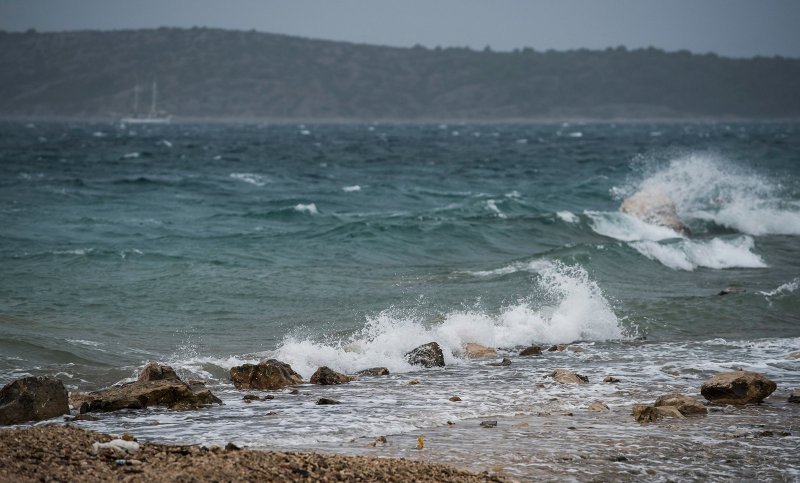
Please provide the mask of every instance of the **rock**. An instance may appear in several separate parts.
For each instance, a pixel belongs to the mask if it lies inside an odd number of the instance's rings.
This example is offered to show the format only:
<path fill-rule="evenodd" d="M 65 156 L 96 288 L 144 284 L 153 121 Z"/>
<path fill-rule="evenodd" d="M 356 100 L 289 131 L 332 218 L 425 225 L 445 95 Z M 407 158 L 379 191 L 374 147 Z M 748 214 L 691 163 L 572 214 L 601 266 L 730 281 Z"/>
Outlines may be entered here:
<path fill-rule="evenodd" d="M 420 384 L 419 380 L 415 379 L 410 379 L 407 384 L 410 385 L 416 385 Z"/>
<path fill-rule="evenodd" d="M 604 383 L 616 383 L 620 382 L 620 379 L 617 378 L 612 376 L 606 376 L 603 380 Z"/>
<path fill-rule="evenodd" d="M 438 343 L 434 342 L 430 342 L 430 343 L 422 345 L 405 354 L 405 357 L 408 362 L 413 365 L 420 365 L 426 367 L 444 367 L 445 363 L 443 353 Z"/>
<path fill-rule="evenodd" d="M 355 378 L 332 370 L 326 366 L 324 366 L 317 369 L 317 371 L 311 376 L 310 381 L 312 384 L 329 385 L 335 385 L 347 383 L 355 379 Z"/>
<path fill-rule="evenodd" d="M 575 373 L 564 369 L 557 369 L 549 375 L 557 382 L 561 384 L 582 384 L 588 382 L 588 377 L 581 375 Z"/>
<path fill-rule="evenodd" d="M 788 399 L 788 402 L 793 403 L 800 403 L 800 390 L 796 389 L 792 391 L 792 392 Z"/>
<path fill-rule="evenodd" d="M 800 359 L 800 351 L 799 351 L 788 354 L 786 357 L 786 359 Z"/>
<path fill-rule="evenodd" d="M 328 398 L 323 397 L 318 400 L 316 404 L 319 405 L 329 405 L 342 404 L 337 400 L 332 399 Z"/>
<path fill-rule="evenodd" d="M 230 375 L 232 381 L 237 389 L 260 389 L 273 390 L 303 383 L 302 377 L 292 369 L 290 365 L 274 359 L 260 361 L 257 365 L 247 364 L 231 368 Z"/>
<path fill-rule="evenodd" d="M 507 358 L 503 358 L 501 361 L 497 362 L 488 363 L 487 365 L 490 366 L 510 366 L 512 363 L 511 359 Z"/>
<path fill-rule="evenodd" d="M 481 427 L 488 428 L 492 428 L 497 426 L 497 421 L 495 420 L 488 420 L 486 421 L 482 421 L 480 424 Z"/>
<path fill-rule="evenodd" d="M 250 403 L 253 401 L 258 401 L 262 399 L 258 396 L 253 394 L 245 394 L 242 399 L 246 403 Z"/>
<path fill-rule="evenodd" d="M 449 401 L 454 402 L 459 402 L 463 400 L 458 396 L 453 396 L 449 398 Z"/>
<path fill-rule="evenodd" d="M 586 408 L 590 411 L 608 411 L 609 407 L 605 404 L 599 401 L 596 401 L 592 403 Z"/>
<path fill-rule="evenodd" d="M 179 381 L 180 379 L 171 366 L 163 365 L 156 362 L 148 362 L 140 372 L 138 376 L 138 380 L 144 382 L 144 381 L 165 380 L 174 380 Z"/>
<path fill-rule="evenodd" d="M 701 394 L 709 401 L 720 404 L 732 404 L 736 405 L 758 403 L 770 395 L 777 387 L 776 383 L 768 379 L 761 374 L 747 371 L 733 371 L 717 374 L 703 383 L 701 387 Z"/>
<path fill-rule="evenodd" d="M 520 352 L 519 356 L 535 356 L 542 355 L 542 351 L 541 347 L 534 345 L 527 348 Z"/>
<path fill-rule="evenodd" d="M 674 393 L 661 396 L 657 399 L 654 405 L 656 407 L 675 407 L 679 412 L 685 416 L 696 415 L 704 415 L 708 413 L 707 408 L 699 401 L 691 397 L 682 394 Z"/>
<path fill-rule="evenodd" d="M 463 346 L 465 354 L 468 358 L 480 358 L 494 356 L 498 353 L 495 348 L 485 346 L 475 343 L 468 343 Z"/>
<path fill-rule="evenodd" d="M 388 368 L 382 367 L 378 367 L 374 368 L 370 368 L 357 372 L 357 375 L 364 376 L 384 376 L 390 374 Z"/>
<path fill-rule="evenodd" d="M 56 378 L 48 377 L 37 377 L 29 376 L 12 381 L 0 390 L 0 425 L 6 425 L 17 424 L 28 421 L 36 421 L 49 419 L 69 413 L 68 393 L 62 382 Z"/>
<path fill-rule="evenodd" d="M 679 219 L 674 202 L 667 193 L 658 188 L 649 187 L 641 190 L 630 197 L 624 200 L 620 207 L 621 211 L 637 218 L 647 223 L 665 227 L 670 229 L 684 236 L 690 236 L 691 233 L 688 227 Z"/>
<path fill-rule="evenodd" d="M 584 350 L 582 347 L 575 345 L 568 345 L 566 348 L 566 350 L 577 353 L 584 352 Z"/>
<path fill-rule="evenodd" d="M 636 420 L 638 422 L 643 424 L 656 421 L 663 418 L 674 418 L 683 419 L 684 417 L 677 408 L 670 406 L 665 406 L 657 407 L 646 405 L 635 405 L 632 410 L 632 414 Z"/>
<path fill-rule="evenodd" d="M 375 447 L 378 445 L 384 446 L 387 442 L 387 438 L 382 435 L 377 437 L 374 440 L 367 444 L 368 447 Z"/>
<path fill-rule="evenodd" d="M 211 404 L 222 404 L 222 401 L 212 394 L 204 384 L 198 383 L 190 385 L 181 381 L 163 379 L 151 381 L 139 381 L 112 387 L 104 390 L 81 394 L 72 395 L 71 402 L 81 413 L 92 412 L 107 412 L 125 409 L 144 409 L 150 406 L 163 406 L 177 410 L 197 409 Z"/>
<path fill-rule="evenodd" d="M 564 344 L 558 344 L 556 345 L 552 345 L 552 346 L 548 348 L 548 352 L 563 351 L 565 350 L 567 346 Z"/>
<path fill-rule="evenodd" d="M 735 287 L 727 287 L 723 289 L 717 295 L 722 296 L 735 293 L 741 293 L 745 292 L 745 290 L 741 288 Z"/>

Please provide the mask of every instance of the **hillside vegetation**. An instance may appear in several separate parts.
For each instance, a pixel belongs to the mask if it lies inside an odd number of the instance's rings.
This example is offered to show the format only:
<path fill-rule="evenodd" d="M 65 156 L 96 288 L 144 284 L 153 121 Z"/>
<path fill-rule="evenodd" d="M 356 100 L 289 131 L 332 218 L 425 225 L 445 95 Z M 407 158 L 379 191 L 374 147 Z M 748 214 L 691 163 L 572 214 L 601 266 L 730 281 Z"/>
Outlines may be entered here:
<path fill-rule="evenodd" d="M 628 50 L 621 48 L 596 51 L 541 52 L 531 49 L 509 52 L 476 51 L 464 48 L 393 48 L 317 40 L 254 32 L 207 29 L 163 29 L 158 30 L 0 33 L 0 117 L 115 118 L 133 113 L 135 85 L 140 85 L 140 111 L 148 110 L 152 80 L 157 78 L 160 109 L 178 118 L 415 120 L 424 119 L 665 118 L 706 117 L 787 118 L 800 116 L 800 59 L 771 58 L 735 59 L 684 52 L 668 53 L 656 49 Z"/>

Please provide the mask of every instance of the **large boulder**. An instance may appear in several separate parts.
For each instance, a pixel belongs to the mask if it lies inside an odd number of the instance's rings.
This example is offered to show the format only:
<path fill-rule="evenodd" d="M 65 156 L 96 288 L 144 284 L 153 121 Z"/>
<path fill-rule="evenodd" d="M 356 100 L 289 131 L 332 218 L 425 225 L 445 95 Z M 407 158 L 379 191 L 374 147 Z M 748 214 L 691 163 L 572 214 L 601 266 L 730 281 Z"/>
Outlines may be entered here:
<path fill-rule="evenodd" d="M 623 201 L 621 205 L 620 210 L 625 213 L 635 217 L 647 223 L 669 228 L 685 236 L 690 236 L 690 229 L 679 219 L 674 202 L 668 194 L 659 188 L 650 187 L 641 190 Z"/>
<path fill-rule="evenodd" d="M 3 387 L 0 391 L 0 425 L 18 424 L 28 421 L 36 421 L 48 419 L 69 413 L 68 393 L 62 382 L 57 379 L 49 377 L 34 377 L 30 376 L 15 380 Z"/>
<path fill-rule="evenodd" d="M 632 408 L 632 414 L 638 423 L 644 424 L 657 421 L 663 418 L 675 418 L 682 419 L 686 417 L 675 407 L 671 406 L 661 406 L 657 407 L 648 405 L 637 405 Z"/>
<path fill-rule="evenodd" d="M 657 399 L 654 405 L 656 407 L 675 407 L 679 412 L 685 416 L 696 415 L 702 415 L 707 414 L 708 410 L 701 402 L 691 397 L 681 394 L 674 393 L 661 396 Z"/>
<path fill-rule="evenodd" d="M 211 404 L 222 404 L 221 400 L 212 394 L 205 384 L 198 382 L 187 384 L 179 380 L 161 379 L 163 380 L 138 381 L 112 387 L 104 390 L 81 394 L 72 394 L 71 401 L 80 413 L 93 412 L 106 412 L 127 409 L 144 409 L 150 406 L 162 406 L 177 410 L 197 409 Z"/>
<path fill-rule="evenodd" d="M 435 342 L 430 342 L 430 343 L 422 345 L 405 354 L 405 357 L 408 362 L 413 365 L 420 365 L 426 367 L 444 367 L 445 363 L 443 353 L 440 346 Z"/>
<path fill-rule="evenodd" d="M 260 361 L 257 365 L 249 364 L 245 364 L 241 366 L 237 366 L 230 369 L 230 376 L 232 381 L 237 389 L 249 389 L 274 390 L 289 386 L 301 384 L 303 383 L 302 377 L 292 369 L 290 365 L 274 359 Z"/>
<path fill-rule="evenodd" d="M 463 345 L 465 355 L 469 358 L 482 358 L 494 356 L 498 353 L 495 348 L 484 346 L 480 344 L 470 342 Z"/>
<path fill-rule="evenodd" d="M 138 376 L 138 381 L 170 380 L 180 380 L 180 379 L 171 366 L 163 365 L 156 362 L 148 362 L 140 372 Z"/>
<path fill-rule="evenodd" d="M 355 378 L 335 371 L 325 366 L 316 369 L 318 370 L 311 376 L 310 381 L 312 384 L 329 385 L 335 385 L 347 383 L 355 379 Z"/>
<path fill-rule="evenodd" d="M 701 395 L 712 403 L 740 405 L 760 402 L 774 392 L 777 387 L 776 383 L 768 379 L 761 374 L 747 371 L 734 371 L 717 374 L 703 383 L 701 387 Z"/>
<path fill-rule="evenodd" d="M 557 369 L 550 374 L 550 375 L 555 381 L 561 384 L 582 384 L 588 382 L 588 377 L 578 374 L 568 370 L 562 369 Z"/>
<path fill-rule="evenodd" d="M 542 355 L 542 351 L 541 347 L 536 345 L 531 345 L 533 346 L 528 347 L 520 352 L 519 356 L 537 356 Z"/>

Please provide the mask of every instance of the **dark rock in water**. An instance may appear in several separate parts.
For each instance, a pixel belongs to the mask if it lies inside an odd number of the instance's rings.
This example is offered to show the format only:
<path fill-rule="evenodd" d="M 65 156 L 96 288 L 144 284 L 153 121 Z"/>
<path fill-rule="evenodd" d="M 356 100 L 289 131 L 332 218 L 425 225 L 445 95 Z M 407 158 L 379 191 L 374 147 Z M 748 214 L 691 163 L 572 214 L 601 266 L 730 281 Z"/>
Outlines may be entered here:
<path fill-rule="evenodd" d="M 735 287 L 727 287 L 723 289 L 717 295 L 722 296 L 735 293 L 741 293 L 745 292 L 745 290 L 741 288 Z"/>
<path fill-rule="evenodd" d="M 792 392 L 788 399 L 788 402 L 795 403 L 800 403 L 800 390 L 796 389 L 792 391 Z"/>
<path fill-rule="evenodd" d="M 567 345 L 563 344 L 558 344 L 556 345 L 552 345 L 552 346 L 548 348 L 548 352 L 554 352 L 558 351 L 560 352 L 566 350 Z"/>
<path fill-rule="evenodd" d="M 250 403 L 253 401 L 258 401 L 262 399 L 258 396 L 253 394 L 245 394 L 242 399 L 246 403 Z"/>
<path fill-rule="evenodd" d="M 696 415 L 704 415 L 708 413 L 707 408 L 699 401 L 691 397 L 682 394 L 674 393 L 661 396 L 657 399 L 654 405 L 656 407 L 675 407 L 679 412 L 685 416 Z"/>
<path fill-rule="evenodd" d="M 606 376 L 603 380 L 604 383 L 616 383 L 620 382 L 620 379 L 617 378 L 612 376 Z"/>
<path fill-rule="evenodd" d="M 497 421 L 495 420 L 488 420 L 486 421 L 482 421 L 480 424 L 481 427 L 490 428 L 496 427 L 497 425 Z"/>
<path fill-rule="evenodd" d="M 454 402 L 459 402 L 463 400 L 458 396 L 453 396 L 449 398 L 449 401 Z"/>
<path fill-rule="evenodd" d="M 430 342 L 430 343 L 422 345 L 405 354 L 405 357 L 408 362 L 413 365 L 420 365 L 426 367 L 444 367 L 445 363 L 443 353 L 438 343 L 434 342 Z"/>
<path fill-rule="evenodd" d="M 689 228 L 679 219 L 675 204 L 668 194 L 662 190 L 657 188 L 646 188 L 624 200 L 620 207 L 622 212 L 638 218 L 647 223 L 665 227 L 685 236 L 691 236 Z"/>
<path fill-rule="evenodd" d="M 327 398 L 321 398 L 317 401 L 316 405 L 329 405 L 342 404 L 338 401 L 333 399 Z"/>
<path fill-rule="evenodd" d="M 228 442 L 225 447 L 225 451 L 237 451 L 241 449 L 241 448 L 231 442 Z"/>
<path fill-rule="evenodd" d="M 140 372 L 138 376 L 139 381 L 170 380 L 174 380 L 179 381 L 180 379 L 171 366 L 163 365 L 156 362 L 148 362 Z"/>
<path fill-rule="evenodd" d="M 582 384 L 588 382 L 588 377 L 563 369 L 557 369 L 549 375 L 557 382 L 561 384 Z"/>
<path fill-rule="evenodd" d="M 512 360 L 508 358 L 503 358 L 502 360 L 498 362 L 489 363 L 486 365 L 491 366 L 509 366 L 512 364 Z"/>
<path fill-rule="evenodd" d="M 670 406 L 664 406 L 656 407 L 648 405 L 635 405 L 632 409 L 632 414 L 636 420 L 638 422 L 643 424 L 656 421 L 663 418 L 673 418 L 684 419 L 683 415 L 677 408 Z"/>
<path fill-rule="evenodd" d="M 69 413 L 68 392 L 61 381 L 51 377 L 25 377 L 11 382 L 0 390 L 0 425 L 6 425 L 22 423 L 28 421 L 34 421 L 45 420 Z"/>
<path fill-rule="evenodd" d="M 324 366 L 317 369 L 317 371 L 311 376 L 310 381 L 312 384 L 329 385 L 335 385 L 347 383 L 355 379 L 355 378 L 332 370 L 326 366 Z"/>
<path fill-rule="evenodd" d="M 237 389 L 252 389 L 273 390 L 293 385 L 302 384 L 302 377 L 292 369 L 290 365 L 274 359 L 260 361 L 257 365 L 247 364 L 231 368 L 230 373 L 231 379 Z"/>
<path fill-rule="evenodd" d="M 71 398 L 72 405 L 79 408 L 81 413 L 92 412 L 106 412 L 127 409 L 144 409 L 150 406 L 163 406 L 177 410 L 197 409 L 211 404 L 222 404 L 221 400 L 214 396 L 204 384 L 197 383 L 190 385 L 180 381 L 166 380 L 140 381 L 129 383 L 103 390 L 82 394 L 73 394 Z"/>
<path fill-rule="evenodd" d="M 382 367 L 377 367 L 375 368 L 366 369 L 358 372 L 357 371 L 357 375 L 364 376 L 384 376 L 390 374 L 388 368 Z"/>
<path fill-rule="evenodd" d="M 717 374 L 703 383 L 701 387 L 701 394 L 708 400 L 714 403 L 740 405 L 760 402 L 774 392 L 777 387 L 776 383 L 768 379 L 761 374 L 747 371 L 734 371 Z"/>
<path fill-rule="evenodd" d="M 535 356 L 542 355 L 542 351 L 541 347 L 537 346 L 534 345 L 527 348 L 520 352 L 519 356 Z"/>

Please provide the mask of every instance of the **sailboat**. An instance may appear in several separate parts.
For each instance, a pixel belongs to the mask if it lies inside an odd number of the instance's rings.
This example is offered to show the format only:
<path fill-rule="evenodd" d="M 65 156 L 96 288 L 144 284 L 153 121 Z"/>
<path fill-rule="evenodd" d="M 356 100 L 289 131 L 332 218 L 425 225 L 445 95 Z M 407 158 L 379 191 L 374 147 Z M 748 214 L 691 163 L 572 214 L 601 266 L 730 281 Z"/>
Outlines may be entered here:
<path fill-rule="evenodd" d="M 140 115 L 138 110 L 139 98 L 139 91 L 140 89 L 138 83 L 134 88 L 134 114 L 130 117 L 124 117 L 119 121 L 123 124 L 166 124 L 171 122 L 171 116 L 160 115 L 157 109 L 157 83 L 154 78 L 152 85 L 151 94 L 151 104 L 149 113 L 146 115 Z"/>

